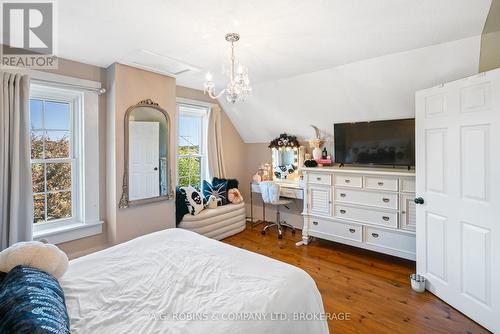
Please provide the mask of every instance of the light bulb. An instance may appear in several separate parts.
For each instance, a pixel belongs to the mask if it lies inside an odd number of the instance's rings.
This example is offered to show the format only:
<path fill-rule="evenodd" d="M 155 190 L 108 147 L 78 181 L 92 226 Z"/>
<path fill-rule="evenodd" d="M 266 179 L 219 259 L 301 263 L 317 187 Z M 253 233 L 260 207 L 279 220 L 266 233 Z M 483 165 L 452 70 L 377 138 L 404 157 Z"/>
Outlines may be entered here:
<path fill-rule="evenodd" d="M 205 77 L 206 81 L 207 81 L 211 82 L 213 78 L 211 73 L 209 72 L 207 72 Z"/>

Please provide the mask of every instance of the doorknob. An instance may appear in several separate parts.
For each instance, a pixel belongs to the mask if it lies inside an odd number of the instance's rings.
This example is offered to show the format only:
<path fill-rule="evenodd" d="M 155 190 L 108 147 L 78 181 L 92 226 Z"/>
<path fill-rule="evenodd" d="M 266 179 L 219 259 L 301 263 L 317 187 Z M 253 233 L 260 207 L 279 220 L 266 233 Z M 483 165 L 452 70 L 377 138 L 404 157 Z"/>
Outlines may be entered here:
<path fill-rule="evenodd" d="M 157 171 L 158 169 L 158 167 L 154 167 L 154 170 Z"/>
<path fill-rule="evenodd" d="M 424 199 L 422 197 L 418 197 L 414 199 L 414 202 L 417 204 L 424 204 Z"/>

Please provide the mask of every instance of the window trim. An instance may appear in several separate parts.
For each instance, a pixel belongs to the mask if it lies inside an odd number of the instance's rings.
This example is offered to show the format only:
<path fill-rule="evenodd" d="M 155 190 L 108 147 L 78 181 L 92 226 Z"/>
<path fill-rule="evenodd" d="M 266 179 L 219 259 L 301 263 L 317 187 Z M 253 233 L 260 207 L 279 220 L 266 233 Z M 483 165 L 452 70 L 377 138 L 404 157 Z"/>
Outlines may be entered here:
<path fill-rule="evenodd" d="M 55 81 L 54 85 L 32 82 L 30 86 L 30 99 L 39 99 L 68 102 L 68 100 L 72 101 L 71 125 L 72 137 L 70 157 L 72 161 L 72 218 L 65 218 L 37 224 L 33 223 L 33 240 L 39 240 L 47 237 L 51 243 L 60 243 L 78 239 L 102 233 L 102 222 L 99 218 L 99 177 L 98 98 L 96 93 L 82 89 L 61 88 Z M 84 124 L 91 124 L 85 128 Z"/>
<path fill-rule="evenodd" d="M 70 92 L 56 88 L 32 84 L 30 87 L 30 99 L 65 103 L 69 103 L 70 107 L 70 151 L 69 158 L 58 158 L 52 159 L 48 162 L 44 159 L 31 159 L 31 164 L 36 163 L 47 163 L 61 161 L 68 162 L 71 164 L 71 197 L 72 207 L 71 217 L 42 222 L 34 225 L 33 229 L 37 231 L 60 227 L 83 220 L 81 205 L 82 207 L 81 195 L 83 178 L 81 165 L 83 160 L 81 156 L 82 152 L 80 139 L 82 131 L 81 117 L 83 104 L 83 92 Z M 44 127 L 43 131 L 50 131 Z"/>
<path fill-rule="evenodd" d="M 212 108 L 212 104 L 199 101 L 181 98 L 177 98 L 176 101 L 177 116 L 176 147 L 176 185 L 179 185 L 179 158 L 186 157 L 201 157 L 200 185 L 200 189 L 203 190 L 203 181 L 207 179 L 208 175 L 208 168 L 207 135 L 208 117 Z M 201 145 L 200 150 L 202 154 L 182 155 L 179 154 L 179 150 L 180 124 L 181 114 L 186 115 L 190 115 L 200 117 L 202 118 L 202 124 L 200 133 Z M 194 112 L 180 112 L 180 106 L 182 105 L 191 106 L 195 108 L 204 108 L 204 111 Z"/>

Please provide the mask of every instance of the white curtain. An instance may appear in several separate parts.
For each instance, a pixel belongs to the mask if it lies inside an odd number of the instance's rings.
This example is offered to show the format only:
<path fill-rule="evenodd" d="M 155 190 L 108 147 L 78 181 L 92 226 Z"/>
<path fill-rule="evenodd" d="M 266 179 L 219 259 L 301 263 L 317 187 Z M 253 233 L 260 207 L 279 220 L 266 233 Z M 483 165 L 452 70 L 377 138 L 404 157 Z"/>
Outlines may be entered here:
<path fill-rule="evenodd" d="M 32 240 L 33 209 L 31 169 L 30 158 L 30 136 L 29 113 L 29 76 L 0 71 L 0 235 L 0 249 L 4 249 L 19 241 Z"/>
<path fill-rule="evenodd" d="M 207 144 L 208 162 L 208 170 L 210 177 L 226 178 L 226 175 L 224 163 L 222 143 L 222 129 L 221 110 L 218 105 L 213 105 L 210 111 L 208 119 Z"/>

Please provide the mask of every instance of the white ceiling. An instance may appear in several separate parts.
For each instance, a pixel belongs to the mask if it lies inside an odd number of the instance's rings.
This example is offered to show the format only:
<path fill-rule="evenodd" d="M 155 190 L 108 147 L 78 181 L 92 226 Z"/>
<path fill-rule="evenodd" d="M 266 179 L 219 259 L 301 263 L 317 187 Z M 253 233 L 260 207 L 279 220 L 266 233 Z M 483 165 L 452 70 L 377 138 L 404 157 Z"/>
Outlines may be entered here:
<path fill-rule="evenodd" d="M 243 105 L 223 105 L 245 142 L 264 142 L 286 130 L 303 137 L 310 136 L 309 124 L 315 124 L 327 131 L 335 121 L 412 116 L 414 90 L 475 73 L 479 57 L 479 45 L 477 37 L 482 31 L 492 0 L 244 0 L 158 0 L 136 1 L 110 0 L 58 0 L 58 53 L 61 57 L 105 67 L 140 49 L 179 60 L 201 71 L 176 77 L 179 85 L 202 89 L 205 71 L 212 71 L 217 88 L 223 87 L 227 81 L 221 74 L 221 66 L 228 62 L 228 46 L 224 39 L 226 32 L 236 31 L 242 36 L 236 50 L 238 59 L 248 66 L 254 93 Z M 440 46 L 438 44 L 459 40 L 463 41 Z"/>
<path fill-rule="evenodd" d="M 237 56 L 249 67 L 252 83 L 258 83 L 329 68 L 355 61 L 478 35 L 482 30 L 491 0 L 266 0 L 158 0 L 136 1 L 112 0 L 58 0 L 58 49 L 61 57 L 106 67 L 140 48 L 179 60 L 216 74 L 221 73 L 221 64 L 227 61 L 228 46 L 224 39 L 225 32 L 238 31 L 243 39 L 238 43 Z M 185 75 L 178 78 L 179 84 L 201 88 L 204 76 L 203 71 L 194 75 Z M 224 84 L 224 77 L 216 75 L 216 83 Z"/>

